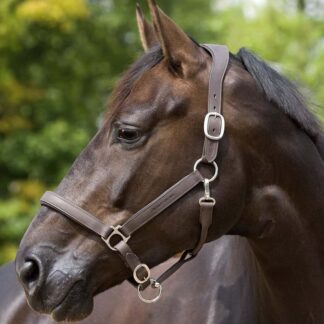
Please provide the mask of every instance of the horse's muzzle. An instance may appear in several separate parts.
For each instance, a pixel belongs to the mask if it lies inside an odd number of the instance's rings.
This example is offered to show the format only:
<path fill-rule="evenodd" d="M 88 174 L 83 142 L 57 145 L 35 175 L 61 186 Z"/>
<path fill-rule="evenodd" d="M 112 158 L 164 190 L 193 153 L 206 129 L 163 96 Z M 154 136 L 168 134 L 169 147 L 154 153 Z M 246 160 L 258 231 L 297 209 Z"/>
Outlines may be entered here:
<path fill-rule="evenodd" d="M 23 249 L 18 252 L 16 260 L 16 271 L 19 279 L 25 291 L 29 305 L 37 312 L 51 314 L 57 320 L 73 319 L 74 320 L 82 318 L 88 315 L 92 310 L 93 305 L 92 294 L 87 290 L 85 277 L 82 279 L 80 265 L 74 267 L 70 264 L 57 262 L 52 262 L 57 259 L 57 255 L 52 251 L 47 248 L 37 247 L 33 247 L 32 249 L 28 248 Z M 76 296 L 79 300 L 76 304 Z"/>

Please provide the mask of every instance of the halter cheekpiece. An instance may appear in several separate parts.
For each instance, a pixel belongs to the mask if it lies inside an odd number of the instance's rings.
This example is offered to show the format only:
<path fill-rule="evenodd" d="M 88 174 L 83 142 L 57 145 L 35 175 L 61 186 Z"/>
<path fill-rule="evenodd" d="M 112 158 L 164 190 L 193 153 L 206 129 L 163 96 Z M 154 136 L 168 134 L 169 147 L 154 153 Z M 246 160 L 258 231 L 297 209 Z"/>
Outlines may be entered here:
<path fill-rule="evenodd" d="M 133 215 L 122 225 L 111 226 L 104 223 L 94 216 L 67 199 L 53 192 L 46 191 L 41 200 L 41 205 L 48 207 L 78 223 L 101 237 L 109 249 L 118 253 L 127 266 L 133 271 L 133 278 L 128 280 L 137 286 L 139 299 L 147 303 L 155 302 L 160 298 L 162 291 L 161 283 L 188 261 L 195 257 L 202 247 L 206 240 L 209 228 L 212 222 L 213 211 L 216 201 L 210 194 L 210 183 L 216 179 L 218 174 L 218 167 L 215 161 L 218 151 L 219 141 L 223 137 L 225 129 L 225 120 L 221 113 L 222 109 L 222 89 L 224 76 L 229 62 L 229 52 L 227 46 L 207 44 L 201 46 L 210 53 L 212 60 L 212 65 L 209 78 L 208 99 L 208 112 L 205 117 L 203 128 L 205 137 L 202 156 L 195 164 L 192 172 L 183 178 Z M 201 182 L 204 186 L 204 196 L 199 199 L 200 211 L 199 219 L 201 227 L 200 239 L 194 249 L 185 251 L 177 262 L 168 269 L 157 279 L 151 278 L 149 267 L 141 261 L 128 245 L 128 241 L 132 234 L 182 197 Z M 212 178 L 204 178 L 197 168 L 201 163 L 210 165 L 215 169 Z M 155 296 L 150 299 L 143 297 L 143 291 L 150 286 L 155 292 Z"/>

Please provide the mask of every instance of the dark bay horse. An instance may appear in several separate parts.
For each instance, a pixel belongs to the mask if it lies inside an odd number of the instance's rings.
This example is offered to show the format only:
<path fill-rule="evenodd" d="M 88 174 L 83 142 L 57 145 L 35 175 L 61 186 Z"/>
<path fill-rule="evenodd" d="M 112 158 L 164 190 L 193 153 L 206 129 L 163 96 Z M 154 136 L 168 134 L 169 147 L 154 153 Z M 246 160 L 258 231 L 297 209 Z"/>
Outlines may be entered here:
<path fill-rule="evenodd" d="M 165 287 L 165 291 L 159 303 L 151 304 L 144 304 L 138 299 L 133 287 L 127 282 L 105 291 L 94 298 L 94 309 L 90 316 L 78 323 L 82 324 L 132 323 L 137 324 L 194 323 L 210 323 L 229 324 L 246 322 L 251 324 L 255 323 L 254 294 L 252 283 L 252 273 L 248 267 L 253 267 L 252 255 L 244 238 L 225 236 L 214 242 L 207 244 L 195 260 L 189 263 L 167 281 Z M 27 304 L 24 291 L 18 281 L 14 271 L 14 264 L 12 263 L 0 269 L 0 283 L 1 291 L 6 292 L 0 296 L 0 324 L 54 324 L 55 322 L 50 316 L 33 312 Z M 156 267 L 153 271 L 162 272 L 173 260 L 172 259 Z"/>
<path fill-rule="evenodd" d="M 255 323 L 324 323 L 324 151 L 323 134 L 318 122 L 306 106 L 302 97 L 292 84 L 247 50 L 242 49 L 236 56 L 231 56 L 223 84 L 223 114 L 226 121 L 225 137 L 220 141 L 218 158 L 219 176 L 211 187 L 212 196 L 217 200 L 207 240 L 213 241 L 226 234 L 244 236 L 248 243 L 245 248 L 251 250 L 253 258 L 245 265 L 252 274 L 255 297 L 253 303 Z M 76 161 L 57 189 L 58 194 L 71 200 L 109 225 L 120 224 L 192 170 L 193 164 L 200 156 L 204 138 L 202 127 L 207 106 L 209 74 L 212 61 L 208 53 L 188 36 L 150 0 L 154 29 L 138 14 L 141 38 L 147 53 L 127 72 L 116 90 L 104 124 Z M 55 320 L 80 320 L 88 316 L 93 308 L 93 297 L 129 278 L 131 273 L 115 252 L 109 250 L 101 239 L 51 209 L 43 207 L 24 236 L 16 260 L 16 269 L 29 303 L 34 310 L 52 315 Z M 200 236 L 198 201 L 202 194 L 202 188 L 196 187 L 133 235 L 129 241 L 131 248 L 150 267 L 160 264 L 178 252 L 195 248 Z M 237 321 L 224 323 L 252 323 L 241 315 Z M 173 303 L 160 311 L 174 314 Z M 176 280 L 185 280 L 179 271 Z M 232 295 L 227 302 L 237 302 Z M 118 306 L 123 312 L 123 299 Z M 228 267 L 236 267 L 230 261 Z M 179 319 L 185 323 L 191 319 Z M 199 288 L 193 286 L 193 293 Z M 187 285 L 193 285 L 189 279 Z"/>

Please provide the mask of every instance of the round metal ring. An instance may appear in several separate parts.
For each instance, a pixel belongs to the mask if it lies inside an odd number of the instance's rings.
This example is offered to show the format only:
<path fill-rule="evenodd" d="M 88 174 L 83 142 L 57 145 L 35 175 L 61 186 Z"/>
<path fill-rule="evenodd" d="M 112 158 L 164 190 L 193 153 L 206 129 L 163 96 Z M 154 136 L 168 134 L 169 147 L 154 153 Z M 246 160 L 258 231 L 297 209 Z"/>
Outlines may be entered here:
<path fill-rule="evenodd" d="M 216 162 L 214 160 L 212 163 L 214 167 L 215 171 L 214 170 L 214 174 L 210 179 L 206 179 L 210 182 L 214 181 L 216 178 L 218 174 L 218 166 Z M 198 166 L 202 161 L 203 159 L 201 158 L 197 160 L 194 165 L 194 171 L 196 171 Z"/>
<path fill-rule="evenodd" d="M 154 289 L 158 289 L 158 293 L 157 294 L 154 298 L 150 299 L 146 299 L 146 298 L 142 296 L 142 291 L 143 291 L 141 283 L 139 286 L 138 284 L 138 296 L 140 299 L 142 301 L 146 303 L 153 303 L 159 300 L 161 296 L 162 292 L 162 285 L 156 281 L 157 280 L 151 278 L 150 281 L 150 286 Z"/>
<path fill-rule="evenodd" d="M 142 284 L 146 282 L 150 277 L 150 270 L 146 264 L 138 264 L 133 271 L 133 275 L 134 279 L 137 283 Z M 142 268 L 145 268 L 143 269 L 147 272 L 147 276 L 143 279 L 140 279 L 137 274 L 137 271 Z"/>

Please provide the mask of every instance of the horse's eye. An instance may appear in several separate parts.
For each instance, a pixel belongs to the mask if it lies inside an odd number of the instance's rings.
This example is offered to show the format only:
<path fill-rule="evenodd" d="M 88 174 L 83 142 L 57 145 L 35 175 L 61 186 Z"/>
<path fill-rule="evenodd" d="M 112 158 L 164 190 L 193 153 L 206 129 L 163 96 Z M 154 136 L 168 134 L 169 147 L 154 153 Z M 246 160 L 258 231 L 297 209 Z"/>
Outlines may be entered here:
<path fill-rule="evenodd" d="M 133 143 L 137 141 L 140 137 L 140 135 L 141 135 L 139 131 L 135 129 L 123 128 L 119 128 L 118 131 L 117 135 L 118 139 L 124 142 L 129 143 Z"/>

